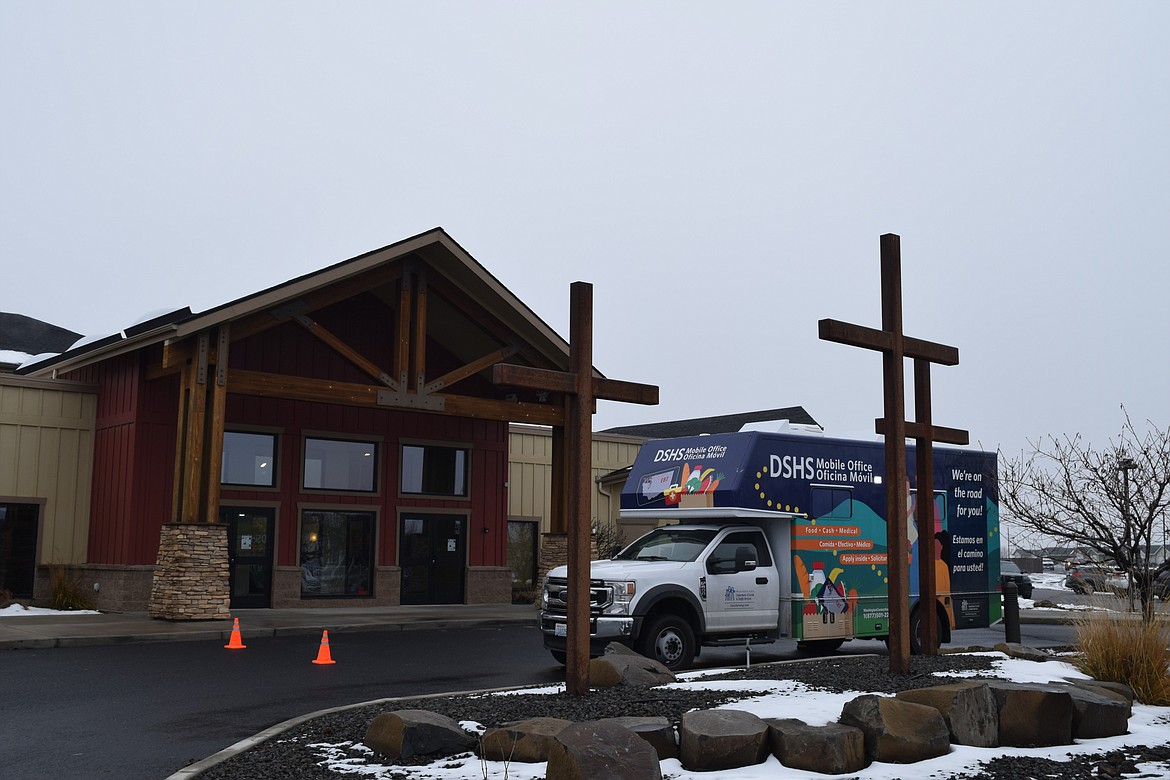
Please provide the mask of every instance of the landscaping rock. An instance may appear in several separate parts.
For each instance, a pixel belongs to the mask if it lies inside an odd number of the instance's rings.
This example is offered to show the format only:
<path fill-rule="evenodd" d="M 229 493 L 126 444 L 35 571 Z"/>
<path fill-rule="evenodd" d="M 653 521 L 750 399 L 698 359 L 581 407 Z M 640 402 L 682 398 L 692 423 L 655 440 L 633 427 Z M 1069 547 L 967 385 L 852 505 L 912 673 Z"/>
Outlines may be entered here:
<path fill-rule="evenodd" d="M 995 695 L 999 714 L 999 745 L 1006 746 L 1034 747 L 1072 744 L 1074 702 L 1068 692 L 1049 685 L 1014 683 L 994 680 L 987 683 Z"/>
<path fill-rule="evenodd" d="M 895 698 L 933 707 L 942 714 L 950 734 L 950 741 L 956 744 L 978 747 L 994 747 L 999 745 L 999 714 L 995 697 L 986 683 L 959 683 L 899 692 Z"/>
<path fill-rule="evenodd" d="M 611 642 L 604 648 L 604 655 L 615 655 L 613 654 L 640 656 L 639 653 L 630 647 L 619 642 Z"/>
<path fill-rule="evenodd" d="M 715 771 L 754 765 L 765 761 L 769 752 L 769 727 L 756 715 L 738 710 L 707 710 L 687 712 L 682 716 L 679 728 L 679 745 L 680 759 L 684 767 L 692 771 Z"/>
<path fill-rule="evenodd" d="M 622 717 L 603 719 L 607 722 L 613 722 L 630 729 L 637 735 L 648 742 L 655 750 L 660 760 L 671 758 L 678 758 L 679 752 L 677 735 L 669 720 L 665 717 L 647 717 L 626 716 Z"/>
<path fill-rule="evenodd" d="M 488 729 L 482 737 L 479 754 L 488 760 L 510 762 L 537 763 L 547 761 L 555 737 L 568 726 L 572 725 L 572 721 L 558 718 L 542 717 L 529 719 L 500 727 Z"/>
<path fill-rule="evenodd" d="M 661 780 L 662 776 L 658 757 L 653 747 L 631 730 L 611 721 L 591 721 L 568 726 L 556 736 L 550 750 L 545 780 Z"/>
<path fill-rule="evenodd" d="M 605 688 L 621 686 L 651 686 L 674 682 L 675 678 L 674 674 L 658 661 L 636 654 L 614 653 L 590 660 L 588 672 L 590 687 Z"/>
<path fill-rule="evenodd" d="M 891 763 L 913 763 L 949 753 L 950 733 L 942 715 L 936 708 L 895 698 L 867 694 L 856 698 L 846 704 L 839 719 L 842 724 L 859 728 L 864 734 L 865 752 L 867 760 Z"/>
<path fill-rule="evenodd" d="M 1065 678 L 1068 685 L 1096 690 L 1106 690 L 1126 700 L 1128 705 L 1127 718 L 1132 714 L 1132 706 L 1135 700 L 1135 695 L 1133 689 L 1124 683 L 1091 679 L 1086 679 Z"/>
<path fill-rule="evenodd" d="M 423 710 L 401 710 L 381 714 L 374 718 L 367 729 L 363 742 L 370 749 L 391 759 L 401 759 L 438 754 L 452 755 L 473 750 L 476 740 L 451 718 Z"/>
<path fill-rule="evenodd" d="M 845 774 L 859 771 L 866 766 L 864 736 L 860 729 L 836 723 L 819 726 L 811 726 L 798 719 L 766 718 L 765 722 L 769 727 L 769 742 L 772 754 L 784 765 L 791 768 L 827 774 Z"/>
<path fill-rule="evenodd" d="M 1074 739 L 1093 739 L 1126 734 L 1128 730 L 1128 722 L 1130 706 L 1121 694 L 1104 688 L 1093 689 L 1089 687 L 1060 686 L 1067 689 L 1073 701 L 1073 712 L 1072 733 Z"/>
<path fill-rule="evenodd" d="M 1048 660 L 1050 656 L 1036 649 L 1017 643 L 1005 643 L 997 643 L 994 647 L 995 651 L 1003 653 L 1009 657 L 1037 662 L 1044 662 Z"/>

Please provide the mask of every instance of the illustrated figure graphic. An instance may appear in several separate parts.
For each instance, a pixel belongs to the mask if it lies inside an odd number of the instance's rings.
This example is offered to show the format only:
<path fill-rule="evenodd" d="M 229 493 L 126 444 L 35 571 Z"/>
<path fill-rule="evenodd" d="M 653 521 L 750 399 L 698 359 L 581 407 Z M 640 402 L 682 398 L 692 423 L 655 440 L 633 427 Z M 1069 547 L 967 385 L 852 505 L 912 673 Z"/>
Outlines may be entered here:
<path fill-rule="evenodd" d="M 813 604 L 813 614 L 823 613 L 821 597 L 824 587 L 827 581 L 825 575 L 823 562 L 815 561 L 813 564 L 813 568 L 809 575 L 809 597 Z M 827 619 L 822 614 L 822 621 L 827 623 Z"/>
<path fill-rule="evenodd" d="M 831 623 L 835 622 L 836 615 L 844 613 L 848 607 L 844 582 L 839 577 L 845 572 L 842 568 L 835 568 L 830 574 L 828 579 L 822 586 L 818 599 L 823 610 L 823 619 L 827 617 L 827 622 Z"/>

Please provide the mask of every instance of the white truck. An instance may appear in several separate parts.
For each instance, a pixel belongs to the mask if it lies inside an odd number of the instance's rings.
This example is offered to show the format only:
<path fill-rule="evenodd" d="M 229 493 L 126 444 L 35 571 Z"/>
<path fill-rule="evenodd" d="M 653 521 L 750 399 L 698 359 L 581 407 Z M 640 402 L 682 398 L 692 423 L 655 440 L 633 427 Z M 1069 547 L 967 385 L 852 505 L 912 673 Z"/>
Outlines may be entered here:
<path fill-rule="evenodd" d="M 646 442 L 641 449 L 622 494 L 622 519 L 646 518 L 661 524 L 607 560 L 590 563 L 590 654 L 598 656 L 611 641 L 621 642 L 675 670 L 688 667 L 702 647 L 765 643 L 792 636 L 803 647 L 829 652 L 852 638 L 884 639 L 888 633 L 884 450 L 880 443 L 761 432 L 748 432 Z M 934 453 L 934 529 L 917 529 L 913 507 L 917 497 L 912 447 L 908 458 L 911 616 L 911 650 L 918 651 L 918 554 L 923 543 L 934 547 L 940 641 L 949 641 L 951 629 L 989 625 L 1000 619 L 998 510 L 995 489 L 995 454 L 940 446 Z M 554 568 L 544 582 L 539 622 L 545 645 L 559 662 L 566 661 L 567 569 Z"/>

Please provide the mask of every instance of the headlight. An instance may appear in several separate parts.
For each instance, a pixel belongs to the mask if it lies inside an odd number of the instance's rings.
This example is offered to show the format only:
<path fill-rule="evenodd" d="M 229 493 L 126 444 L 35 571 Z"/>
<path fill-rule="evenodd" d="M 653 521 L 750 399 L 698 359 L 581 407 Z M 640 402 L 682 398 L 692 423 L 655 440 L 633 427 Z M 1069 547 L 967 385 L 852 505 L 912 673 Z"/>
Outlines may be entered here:
<path fill-rule="evenodd" d="M 630 603 L 636 593 L 636 583 L 632 581 L 623 581 L 621 582 L 608 582 L 607 585 L 611 588 L 613 595 L 613 602 L 605 611 L 606 614 L 613 614 L 622 615 L 629 614 Z"/>

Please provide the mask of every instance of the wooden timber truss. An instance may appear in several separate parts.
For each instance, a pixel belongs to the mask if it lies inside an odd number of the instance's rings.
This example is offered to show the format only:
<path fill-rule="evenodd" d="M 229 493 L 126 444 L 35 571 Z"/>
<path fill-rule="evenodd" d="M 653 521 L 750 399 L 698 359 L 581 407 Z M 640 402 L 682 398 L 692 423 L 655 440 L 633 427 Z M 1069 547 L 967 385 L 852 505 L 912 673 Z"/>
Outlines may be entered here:
<path fill-rule="evenodd" d="M 227 393 L 362 407 L 391 408 L 499 421 L 552 425 L 558 446 L 562 441 L 568 403 L 561 395 L 540 394 L 546 402 L 521 401 L 510 394 L 497 398 L 458 393 L 451 389 L 481 371 L 490 377 L 492 367 L 506 360 L 520 360 L 547 367 L 550 361 L 527 348 L 477 301 L 454 285 L 444 286 L 441 294 L 448 304 L 471 317 L 499 346 L 437 376 L 428 375 L 427 356 L 429 287 L 427 265 L 407 260 L 314 290 L 292 300 L 230 318 L 197 333 L 164 342 L 162 361 L 146 371 L 149 379 L 177 373 L 181 376 L 176 448 L 173 514 L 176 523 L 217 522 Z M 229 350 L 235 342 L 293 322 L 365 374 L 371 381 L 364 383 L 278 374 L 229 366 Z M 395 316 L 391 365 L 379 365 L 315 319 L 315 313 L 376 288 L 383 300 L 392 297 Z"/>

